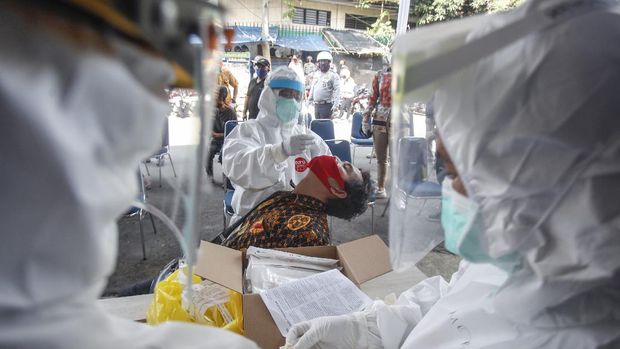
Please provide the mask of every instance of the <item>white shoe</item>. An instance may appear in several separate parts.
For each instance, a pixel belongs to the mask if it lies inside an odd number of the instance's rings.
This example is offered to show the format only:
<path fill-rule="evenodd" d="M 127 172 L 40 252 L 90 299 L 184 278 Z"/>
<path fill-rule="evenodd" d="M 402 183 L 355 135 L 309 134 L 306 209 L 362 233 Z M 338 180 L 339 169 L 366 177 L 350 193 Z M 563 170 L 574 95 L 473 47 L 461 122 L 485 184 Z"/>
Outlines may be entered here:
<path fill-rule="evenodd" d="M 375 197 L 378 199 L 382 199 L 387 198 L 387 195 L 385 189 L 380 189 L 375 191 Z"/>

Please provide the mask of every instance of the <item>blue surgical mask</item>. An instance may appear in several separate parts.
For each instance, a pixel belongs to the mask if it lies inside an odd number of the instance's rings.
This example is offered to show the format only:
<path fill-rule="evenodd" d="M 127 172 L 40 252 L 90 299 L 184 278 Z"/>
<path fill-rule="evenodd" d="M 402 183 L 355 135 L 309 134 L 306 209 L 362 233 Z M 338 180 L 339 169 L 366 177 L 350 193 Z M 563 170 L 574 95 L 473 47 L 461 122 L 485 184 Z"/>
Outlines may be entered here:
<path fill-rule="evenodd" d="M 298 117 L 300 110 L 300 103 L 294 99 L 290 98 L 286 98 L 278 96 L 276 100 L 276 113 L 278 117 L 282 123 L 286 124 L 290 123 Z"/>
<path fill-rule="evenodd" d="M 268 73 L 268 70 L 265 68 L 258 68 L 256 71 L 257 77 L 261 78 L 262 79 L 266 77 Z"/>
<path fill-rule="evenodd" d="M 442 185 L 442 196 L 441 223 L 444 230 L 445 238 L 445 246 L 449 251 L 461 256 L 466 260 L 475 263 L 488 263 L 493 264 L 507 271 L 511 270 L 516 263 L 515 255 L 506 256 L 499 259 L 495 259 L 489 255 L 488 243 L 484 234 L 484 230 L 480 210 L 480 206 L 473 200 L 455 191 L 452 185 L 452 179 L 445 178 Z"/>

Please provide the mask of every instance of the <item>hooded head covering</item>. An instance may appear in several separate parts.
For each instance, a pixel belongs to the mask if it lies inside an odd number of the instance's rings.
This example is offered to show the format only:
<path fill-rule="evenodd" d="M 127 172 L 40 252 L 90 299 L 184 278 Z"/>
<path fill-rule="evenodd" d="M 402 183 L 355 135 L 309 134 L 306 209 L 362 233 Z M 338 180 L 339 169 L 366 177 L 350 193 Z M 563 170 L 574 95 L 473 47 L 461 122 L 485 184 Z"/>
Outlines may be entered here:
<path fill-rule="evenodd" d="M 265 126 L 279 131 L 283 139 L 289 136 L 297 121 L 296 119 L 287 124 L 283 124 L 277 116 L 276 111 L 277 90 L 284 88 L 289 88 L 298 90 L 303 94 L 304 86 L 303 81 L 300 80 L 298 74 L 292 69 L 287 67 L 283 67 L 277 69 L 270 74 L 266 81 L 258 103 L 259 109 L 259 113 L 257 117 L 257 121 Z"/>
<path fill-rule="evenodd" d="M 620 122 L 617 96 L 620 85 L 620 10 L 617 5 L 604 11 L 593 11 L 527 36 L 467 68 L 437 91 L 434 104 L 437 123 L 444 143 L 465 183 L 469 196 L 479 204 L 485 229 L 484 237 L 489 255 L 496 258 L 513 255 L 517 266 L 493 299 L 495 311 L 518 322 L 550 327 L 601 324 L 620 317 L 620 158 Z M 533 1 L 510 15 L 520 17 L 557 1 Z M 490 29 L 505 25 L 507 17 L 493 18 Z"/>

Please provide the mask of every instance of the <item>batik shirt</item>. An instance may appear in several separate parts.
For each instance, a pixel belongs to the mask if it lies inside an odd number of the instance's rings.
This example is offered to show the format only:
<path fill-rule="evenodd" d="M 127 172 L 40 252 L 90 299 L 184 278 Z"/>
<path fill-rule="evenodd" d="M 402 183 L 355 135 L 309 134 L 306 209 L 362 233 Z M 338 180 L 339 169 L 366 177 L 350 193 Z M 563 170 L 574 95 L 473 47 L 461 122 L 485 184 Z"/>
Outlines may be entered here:
<path fill-rule="evenodd" d="M 241 250 L 252 246 L 264 248 L 276 248 L 329 245 L 329 230 L 325 205 L 322 201 L 309 196 L 281 191 L 275 193 L 258 205 L 242 219 L 240 224 L 236 226 L 230 236 L 222 245 Z"/>

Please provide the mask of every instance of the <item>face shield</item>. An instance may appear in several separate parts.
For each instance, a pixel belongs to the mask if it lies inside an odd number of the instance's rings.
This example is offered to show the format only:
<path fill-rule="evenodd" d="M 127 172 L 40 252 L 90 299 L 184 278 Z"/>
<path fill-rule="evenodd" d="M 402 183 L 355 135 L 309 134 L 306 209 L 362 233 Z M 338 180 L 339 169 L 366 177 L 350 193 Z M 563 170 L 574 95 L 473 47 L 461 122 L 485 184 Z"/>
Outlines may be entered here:
<path fill-rule="evenodd" d="M 206 232 L 204 227 L 219 226 L 201 217 L 201 203 L 211 197 L 212 185 L 206 180 L 205 166 L 209 145 L 214 115 L 216 110 L 217 78 L 223 53 L 222 43 L 231 40 L 231 33 L 223 28 L 224 16 L 222 9 L 207 2 L 185 1 L 158 1 L 144 0 L 136 3 L 137 11 L 131 11 L 138 14 L 136 19 L 147 40 L 160 51 L 191 74 L 196 99 L 192 117 L 181 120 L 172 114 L 165 122 L 170 125 L 169 144 L 162 144 L 162 149 L 154 155 L 160 159 L 162 152 L 168 153 L 171 145 L 182 145 L 178 154 L 182 160 L 181 167 L 178 162 L 174 177 L 164 179 L 164 185 L 172 187 L 172 194 L 159 206 L 152 205 L 149 201 L 140 200 L 134 204 L 159 218 L 173 233 L 179 242 L 187 266 L 186 275 L 192 275 L 200 239 L 209 240 L 209 236 L 216 232 Z M 186 287 L 184 291 L 191 292 L 191 287 Z M 192 277 L 187 277 L 189 285 Z"/>
<path fill-rule="evenodd" d="M 523 78 L 528 76 L 527 72 L 511 77 L 512 81 L 503 81 L 487 91 L 479 87 L 507 72 L 516 71 L 514 58 L 521 54 L 515 47 L 538 32 L 567 23 L 573 19 L 601 8 L 602 3 L 565 5 L 546 2 L 530 2 L 518 9 L 517 15 L 508 21 L 499 16 L 478 16 L 422 28 L 397 38 L 392 57 L 393 62 L 391 134 L 392 184 L 389 238 L 392 262 L 395 269 L 405 269 L 414 265 L 444 239 L 440 219 L 441 187 L 438 180 L 441 165 L 435 156 L 435 135 L 440 134 L 447 150 L 464 182 L 471 199 L 480 203 L 484 230 L 477 242 L 489 261 L 509 270 L 517 269 L 520 262 L 515 255 L 527 242 L 524 234 L 507 235 L 501 225 L 513 218 L 507 213 L 515 208 L 505 207 L 503 212 L 495 212 L 487 206 L 492 201 L 478 195 L 492 187 L 488 194 L 498 200 L 512 185 L 490 177 L 483 183 L 478 175 L 482 170 L 479 159 L 493 147 L 494 136 L 500 130 L 511 126 L 507 115 L 516 116 L 524 112 L 507 99 L 524 101 L 527 89 Z M 551 199 L 543 205 L 545 214 L 530 217 L 534 230 L 544 225 L 557 199 Z M 550 53 L 542 50 L 527 63 L 535 67 Z M 506 165 L 519 167 L 521 154 L 510 154 L 515 163 Z M 516 172 L 504 171 L 507 178 L 517 176 Z M 429 100 L 434 101 L 431 109 L 426 104 Z M 431 132 L 436 121 L 438 132 Z M 479 64 L 491 62 L 483 69 Z M 513 62 L 511 67 L 502 62 Z"/>

